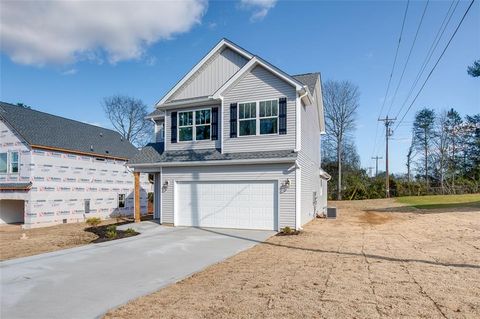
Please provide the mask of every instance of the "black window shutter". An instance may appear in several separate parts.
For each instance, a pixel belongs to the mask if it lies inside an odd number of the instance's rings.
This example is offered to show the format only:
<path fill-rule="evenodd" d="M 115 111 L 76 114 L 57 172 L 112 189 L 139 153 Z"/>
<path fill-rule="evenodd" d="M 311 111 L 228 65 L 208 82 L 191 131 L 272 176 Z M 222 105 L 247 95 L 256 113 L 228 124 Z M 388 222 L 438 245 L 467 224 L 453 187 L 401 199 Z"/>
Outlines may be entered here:
<path fill-rule="evenodd" d="M 237 136 L 237 103 L 231 103 L 230 106 L 230 138 L 236 138 Z"/>
<path fill-rule="evenodd" d="M 287 134 L 287 98 L 283 97 L 279 99 L 279 134 L 283 134 L 281 135 Z"/>
<path fill-rule="evenodd" d="M 214 140 L 218 140 L 218 107 L 214 107 L 216 108 L 212 108 L 211 129 L 211 139 Z"/>
<path fill-rule="evenodd" d="M 177 143 L 177 112 L 172 112 L 171 115 L 171 143 Z"/>

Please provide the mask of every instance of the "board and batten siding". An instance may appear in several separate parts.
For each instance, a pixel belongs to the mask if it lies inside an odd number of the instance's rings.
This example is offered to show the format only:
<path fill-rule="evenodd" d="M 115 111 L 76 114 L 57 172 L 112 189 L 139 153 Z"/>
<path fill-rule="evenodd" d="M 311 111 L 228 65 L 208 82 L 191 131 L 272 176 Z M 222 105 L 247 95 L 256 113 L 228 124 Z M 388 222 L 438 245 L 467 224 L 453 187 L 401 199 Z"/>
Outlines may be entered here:
<path fill-rule="evenodd" d="M 224 93 L 224 117 L 223 124 L 225 128 L 223 131 L 223 137 L 224 141 L 223 148 L 224 153 L 244 152 L 274 150 L 291 150 L 295 149 L 296 137 L 296 114 L 295 110 L 296 104 L 296 91 L 294 87 L 260 66 L 254 68 Z M 251 102 L 265 100 L 277 99 L 283 97 L 287 97 L 287 134 L 283 135 L 276 134 L 272 135 L 240 136 L 234 138 L 230 138 L 230 104 L 234 103 Z"/>
<path fill-rule="evenodd" d="M 243 66 L 248 62 L 245 58 L 227 47 L 224 50 L 215 54 L 174 94 L 170 97 L 168 101 L 198 97 L 211 95 Z"/>
<path fill-rule="evenodd" d="M 319 124 L 317 103 L 319 103 L 319 99 L 315 95 L 315 101 L 313 105 L 301 105 L 301 148 L 298 154 L 297 160 L 302 169 L 301 180 L 301 225 L 304 225 L 314 218 L 316 213 L 323 208 L 322 201 L 323 200 L 320 183 L 320 164 L 321 166 L 320 149 L 321 137 Z M 316 206 L 314 204 L 314 192 L 316 192 L 317 200 Z M 320 84 L 318 80 L 317 86 Z"/>
<path fill-rule="evenodd" d="M 218 140 L 187 141 L 177 141 L 177 143 L 171 143 L 171 115 L 172 111 L 178 112 L 187 111 L 192 111 L 210 108 L 214 107 L 218 107 L 219 111 L 219 132 L 221 132 L 222 127 L 220 119 L 220 115 L 221 105 L 209 105 L 207 106 L 203 106 L 188 108 L 172 110 L 168 110 L 166 113 L 166 121 L 165 140 L 166 150 L 181 150 L 204 149 L 209 149 L 220 148 L 220 133 Z M 179 136 L 177 132 L 177 137 Z"/>
<path fill-rule="evenodd" d="M 175 200 L 174 195 L 175 182 L 184 181 L 224 181 L 247 180 L 273 180 L 278 181 L 279 193 L 279 210 L 279 227 L 282 228 L 286 226 L 295 227 L 295 170 L 292 164 L 272 164 L 266 165 L 260 164 L 257 165 L 208 166 L 192 167 L 164 167 L 162 172 L 163 176 L 162 180 L 170 182 L 167 188 L 162 194 L 162 223 L 174 224 L 174 204 Z M 281 184 L 288 179 L 291 181 L 291 186 L 284 191 L 280 191 Z"/>

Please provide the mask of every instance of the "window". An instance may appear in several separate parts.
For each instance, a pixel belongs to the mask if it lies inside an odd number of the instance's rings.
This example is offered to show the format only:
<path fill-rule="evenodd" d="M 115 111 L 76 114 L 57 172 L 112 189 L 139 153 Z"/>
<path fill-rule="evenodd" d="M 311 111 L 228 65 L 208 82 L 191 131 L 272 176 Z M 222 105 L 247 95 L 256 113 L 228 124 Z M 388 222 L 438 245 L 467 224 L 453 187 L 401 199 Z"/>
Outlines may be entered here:
<path fill-rule="evenodd" d="M 210 112 L 212 112 L 208 109 L 206 110 L 200 110 L 195 112 L 195 139 L 198 140 L 209 140 L 210 138 L 211 116 Z"/>
<path fill-rule="evenodd" d="M 191 112 L 179 112 L 179 129 L 178 127 L 179 133 L 179 141 L 189 141 L 193 140 L 193 112 L 189 111 Z"/>
<path fill-rule="evenodd" d="M 125 206 L 125 194 L 119 194 L 118 197 L 118 207 L 120 208 L 124 208 Z"/>
<path fill-rule="evenodd" d="M 239 136 L 256 135 L 256 102 L 249 103 L 239 103 Z"/>
<path fill-rule="evenodd" d="M 7 153 L 0 153 L 0 173 L 7 173 Z"/>
<path fill-rule="evenodd" d="M 268 101 L 263 101 L 259 102 L 259 107 L 260 129 L 260 134 L 273 134 L 277 133 L 278 123 L 278 100 L 272 100 Z"/>
<path fill-rule="evenodd" d="M 266 100 L 266 101 L 243 103 L 239 103 L 238 111 L 239 131 L 239 136 L 277 134 L 278 132 L 278 100 Z"/>
<path fill-rule="evenodd" d="M 211 109 L 205 109 L 203 110 L 180 112 L 178 114 L 178 141 L 209 140 L 211 137 Z"/>
<path fill-rule="evenodd" d="M 19 171 L 19 157 L 18 152 L 11 152 L 10 155 L 10 173 L 18 173 Z"/>
<path fill-rule="evenodd" d="M 19 171 L 19 152 L 15 151 L 14 152 L 6 153 L 0 153 L 0 173 L 18 173 Z"/>

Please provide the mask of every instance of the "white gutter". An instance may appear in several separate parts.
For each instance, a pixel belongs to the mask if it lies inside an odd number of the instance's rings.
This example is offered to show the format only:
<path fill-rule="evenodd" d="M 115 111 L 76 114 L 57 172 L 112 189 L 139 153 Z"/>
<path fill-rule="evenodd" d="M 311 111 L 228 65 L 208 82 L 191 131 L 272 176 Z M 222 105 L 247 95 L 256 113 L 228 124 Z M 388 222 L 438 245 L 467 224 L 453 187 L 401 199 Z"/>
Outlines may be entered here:
<path fill-rule="evenodd" d="M 225 165 L 248 164 L 253 164 L 276 163 L 291 163 L 296 161 L 296 158 L 279 158 L 275 159 L 269 158 L 263 159 L 254 159 L 232 160 L 213 160 L 197 161 L 175 162 L 148 163 L 133 164 L 129 164 L 128 167 L 139 168 L 169 167 L 188 166 L 197 166 L 220 165 Z"/>

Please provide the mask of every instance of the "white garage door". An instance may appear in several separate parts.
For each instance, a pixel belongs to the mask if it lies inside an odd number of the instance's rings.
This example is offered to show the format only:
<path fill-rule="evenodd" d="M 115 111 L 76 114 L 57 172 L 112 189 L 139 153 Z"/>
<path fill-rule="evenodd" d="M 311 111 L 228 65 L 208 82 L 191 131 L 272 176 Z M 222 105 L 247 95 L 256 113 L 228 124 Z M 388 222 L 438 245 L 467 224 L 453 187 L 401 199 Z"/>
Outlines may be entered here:
<path fill-rule="evenodd" d="M 216 181 L 214 182 L 177 182 L 176 197 L 176 225 L 183 226 L 213 227 L 226 228 L 276 230 L 277 220 L 277 189 L 275 181 Z"/>

